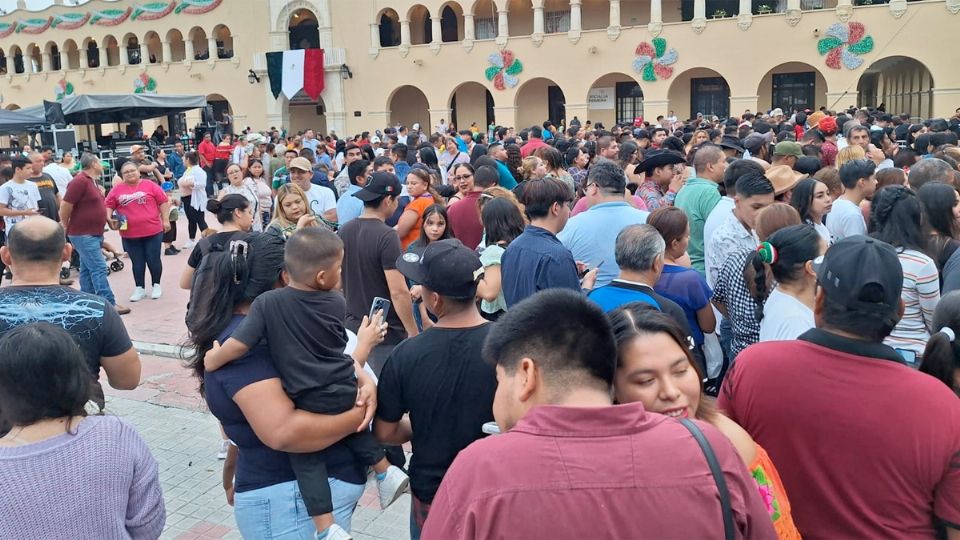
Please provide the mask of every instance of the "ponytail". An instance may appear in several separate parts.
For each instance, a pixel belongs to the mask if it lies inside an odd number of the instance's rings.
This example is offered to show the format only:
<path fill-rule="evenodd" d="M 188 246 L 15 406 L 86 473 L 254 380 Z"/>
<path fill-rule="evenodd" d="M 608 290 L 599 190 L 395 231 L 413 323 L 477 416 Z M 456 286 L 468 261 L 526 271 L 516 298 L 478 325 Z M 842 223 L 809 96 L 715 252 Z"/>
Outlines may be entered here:
<path fill-rule="evenodd" d="M 960 359 L 955 333 L 948 325 L 930 336 L 924 351 L 922 362 L 919 371 L 932 376 L 957 391 L 958 389 L 954 387 L 955 381 L 954 372 L 960 368 Z"/>
<path fill-rule="evenodd" d="M 786 227 L 775 232 L 766 241 L 761 243 L 757 250 L 748 260 L 748 266 L 755 272 L 751 281 L 748 271 L 744 270 L 744 278 L 749 287 L 752 282 L 753 288 L 750 292 L 757 303 L 755 314 L 758 322 L 763 319 L 763 305 L 773 288 L 773 281 L 780 283 L 791 283 L 803 278 L 806 263 L 815 259 L 820 255 L 822 240 L 814 227 L 808 224 L 803 224 Z"/>
<path fill-rule="evenodd" d="M 764 242 L 748 257 L 744 272 L 744 279 L 756 304 L 755 308 L 755 317 L 758 322 L 762 321 L 764 304 L 772 289 L 768 275 L 770 271 L 769 266 L 776 262 L 778 255 L 776 249 L 768 242 Z M 752 269 L 752 280 L 750 274 Z"/>

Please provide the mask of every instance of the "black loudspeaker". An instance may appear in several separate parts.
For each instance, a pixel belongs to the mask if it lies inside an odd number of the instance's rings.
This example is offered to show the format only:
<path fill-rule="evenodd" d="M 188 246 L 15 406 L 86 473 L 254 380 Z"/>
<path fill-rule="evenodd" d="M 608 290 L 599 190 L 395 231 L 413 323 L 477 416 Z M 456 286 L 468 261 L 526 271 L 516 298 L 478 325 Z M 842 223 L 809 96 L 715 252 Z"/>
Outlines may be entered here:
<path fill-rule="evenodd" d="M 63 111 L 62 106 L 59 102 L 53 102 L 44 100 L 43 105 L 44 105 L 45 119 L 48 124 L 55 125 L 66 125 L 66 122 Z"/>
<path fill-rule="evenodd" d="M 202 111 L 201 116 L 203 124 L 215 124 L 216 120 L 214 116 L 214 110 L 212 105 L 207 105 Z"/>

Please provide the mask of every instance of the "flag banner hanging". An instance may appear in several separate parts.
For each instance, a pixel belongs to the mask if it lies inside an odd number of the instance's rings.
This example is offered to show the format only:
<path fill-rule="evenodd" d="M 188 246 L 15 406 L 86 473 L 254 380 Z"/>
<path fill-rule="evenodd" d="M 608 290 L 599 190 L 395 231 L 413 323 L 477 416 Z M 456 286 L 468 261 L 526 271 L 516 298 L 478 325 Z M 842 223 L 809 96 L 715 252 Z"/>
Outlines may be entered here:
<path fill-rule="evenodd" d="M 279 98 L 282 88 L 282 70 L 283 52 L 266 52 L 267 70 L 271 91 L 275 99 Z"/>
<path fill-rule="evenodd" d="M 303 90 L 313 101 L 318 101 L 320 95 L 324 88 L 324 53 L 323 49 L 305 49 L 305 54 L 303 78 Z"/>
<path fill-rule="evenodd" d="M 288 99 L 292 99 L 303 87 L 304 79 L 304 61 L 305 57 L 304 50 L 301 49 L 297 50 L 283 51 L 282 87 L 282 92 Z"/>

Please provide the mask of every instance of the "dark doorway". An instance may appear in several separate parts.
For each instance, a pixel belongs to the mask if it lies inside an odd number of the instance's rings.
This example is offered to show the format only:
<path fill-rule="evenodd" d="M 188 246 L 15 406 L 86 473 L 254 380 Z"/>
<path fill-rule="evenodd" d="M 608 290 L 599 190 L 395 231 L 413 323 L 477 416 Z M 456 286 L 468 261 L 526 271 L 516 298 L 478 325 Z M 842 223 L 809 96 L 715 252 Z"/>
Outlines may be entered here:
<path fill-rule="evenodd" d="M 772 107 L 781 108 L 788 116 L 794 110 L 815 109 L 815 88 L 816 74 L 812 71 L 802 73 L 795 73 L 773 74 L 772 79 Z"/>
<path fill-rule="evenodd" d="M 565 121 L 565 97 L 559 86 L 548 86 L 548 118 L 554 125 L 558 126 Z"/>
<path fill-rule="evenodd" d="M 699 113 L 706 115 L 715 115 L 721 118 L 729 117 L 729 105 L 730 91 L 727 82 L 721 77 L 711 77 L 707 78 L 691 78 L 691 117 Z"/>
<path fill-rule="evenodd" d="M 449 5 L 443 9 L 441 16 L 441 38 L 442 42 L 458 42 L 459 36 L 457 16 L 454 10 Z"/>
<path fill-rule="evenodd" d="M 424 39 L 425 39 L 424 43 L 432 43 L 433 39 L 432 18 L 428 16 L 424 18 L 423 27 Z"/>
<path fill-rule="evenodd" d="M 390 47 L 399 46 L 400 40 L 399 23 L 385 13 L 381 17 L 379 26 L 380 40 L 381 47 Z"/>
<path fill-rule="evenodd" d="M 313 20 L 306 20 L 289 28 L 289 33 L 290 49 L 295 50 L 299 49 L 320 48 L 318 25 L 317 21 Z"/>
<path fill-rule="evenodd" d="M 636 117 L 643 117 L 643 94 L 642 90 L 637 82 L 618 82 L 615 89 L 616 121 L 618 124 L 625 123 L 633 123 Z"/>

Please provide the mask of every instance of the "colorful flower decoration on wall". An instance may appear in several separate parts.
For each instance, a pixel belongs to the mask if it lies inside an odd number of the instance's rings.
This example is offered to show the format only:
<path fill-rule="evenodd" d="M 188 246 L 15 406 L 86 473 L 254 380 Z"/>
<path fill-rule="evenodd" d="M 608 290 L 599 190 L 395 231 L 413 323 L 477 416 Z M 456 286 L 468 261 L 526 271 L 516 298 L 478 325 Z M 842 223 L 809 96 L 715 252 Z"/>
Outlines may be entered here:
<path fill-rule="evenodd" d="M 73 84 L 68 82 L 64 79 L 60 79 L 55 89 L 55 96 L 57 101 L 61 101 L 64 97 L 69 96 L 74 94 L 74 88 Z"/>
<path fill-rule="evenodd" d="M 135 88 L 134 91 L 135 94 L 157 94 L 157 82 L 146 73 L 141 73 L 134 81 Z"/>
<path fill-rule="evenodd" d="M 488 57 L 488 61 L 491 65 L 486 69 L 485 74 L 488 81 L 492 81 L 496 90 L 503 90 L 506 88 L 513 88 L 517 86 L 519 82 L 518 75 L 522 72 L 523 68 L 522 63 L 515 57 L 513 52 L 508 50 L 497 53 L 493 53 Z"/>
<path fill-rule="evenodd" d="M 637 46 L 635 53 L 637 57 L 633 63 L 634 70 L 642 75 L 643 81 L 653 82 L 659 79 L 669 79 L 673 73 L 672 65 L 678 61 L 678 51 L 674 48 L 667 49 L 666 40 L 658 37 L 653 39 L 652 43 L 642 42 Z"/>
<path fill-rule="evenodd" d="M 865 35 L 865 26 L 859 22 L 851 22 L 846 24 L 840 23 L 834 23 L 826 31 L 827 36 L 819 40 L 818 49 L 820 55 L 827 55 L 825 64 L 832 69 L 841 69 L 841 64 L 848 69 L 853 70 L 859 68 L 865 61 L 858 57 L 873 51 L 874 43 L 872 36 Z"/>
<path fill-rule="evenodd" d="M 40 34 L 50 27 L 52 23 L 52 17 L 48 17 L 47 19 L 34 18 L 30 19 L 20 20 L 16 23 L 16 33 L 33 34 Z"/>
<path fill-rule="evenodd" d="M 172 0 L 168 2 L 154 2 L 143 4 L 135 4 L 133 13 L 131 18 L 134 20 L 157 20 L 162 18 L 174 11 L 177 6 L 177 0 Z"/>
<path fill-rule="evenodd" d="M 53 28 L 63 30 L 70 30 L 77 29 L 85 25 L 91 17 L 90 12 L 80 13 L 72 13 L 62 13 L 53 16 L 51 26 Z"/>
<path fill-rule="evenodd" d="M 0 38 L 4 38 L 9 36 L 13 34 L 16 28 L 14 24 L 8 23 L 0 23 Z"/>
<path fill-rule="evenodd" d="M 221 4 L 222 0 L 181 0 L 175 11 L 178 14 L 182 13 L 193 14 L 202 14 L 211 11 Z"/>
<path fill-rule="evenodd" d="M 92 12 L 90 22 L 91 25 L 107 26 L 115 26 L 120 24 L 127 20 L 132 13 L 133 9 L 129 7 L 125 9 L 105 9 Z"/>

